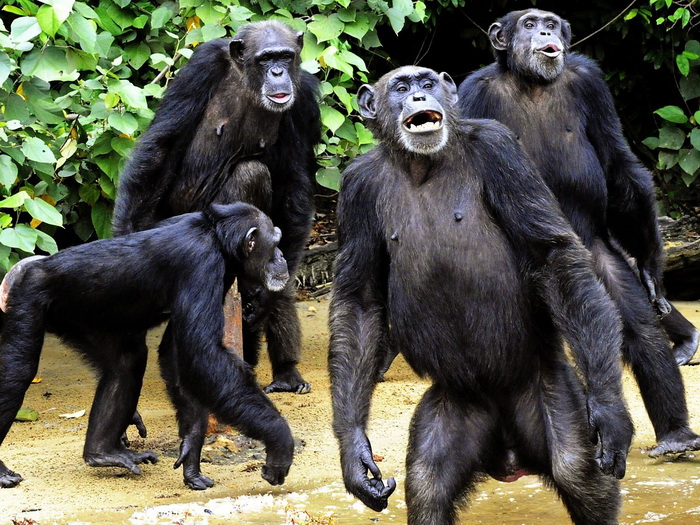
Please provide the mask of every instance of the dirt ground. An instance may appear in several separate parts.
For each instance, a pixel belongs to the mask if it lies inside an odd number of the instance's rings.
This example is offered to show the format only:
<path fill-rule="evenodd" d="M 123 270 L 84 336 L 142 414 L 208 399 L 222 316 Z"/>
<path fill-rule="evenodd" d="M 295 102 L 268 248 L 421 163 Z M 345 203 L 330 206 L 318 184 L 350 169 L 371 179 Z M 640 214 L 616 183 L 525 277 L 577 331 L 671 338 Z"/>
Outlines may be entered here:
<path fill-rule="evenodd" d="M 91 374 L 70 350 L 48 337 L 39 371 L 40 382 L 31 386 L 23 405 L 41 413 L 37 422 L 15 423 L 0 451 L 0 458 L 25 479 L 16 489 L 0 489 L 0 524 L 99 523 L 243 523 L 264 524 L 331 523 L 354 524 L 406 522 L 403 491 L 405 447 L 410 416 L 427 384 L 417 379 L 400 357 L 375 392 L 369 436 L 385 477 L 395 476 L 400 487 L 385 512 L 378 514 L 366 509 L 345 493 L 341 483 L 337 445 L 330 428 L 331 414 L 327 370 L 327 300 L 298 303 L 304 334 L 304 359 L 300 369 L 313 388 L 309 395 L 273 394 L 272 398 L 289 423 L 298 442 L 294 465 L 283 487 L 271 487 L 259 476 L 264 457 L 260 447 L 230 433 L 212 437 L 213 442 L 205 446 L 203 470 L 217 485 L 201 493 L 185 488 L 180 470 L 171 468 L 179 450 L 175 418 L 157 369 L 154 351 L 149 364 L 139 408 L 148 429 L 148 438 L 142 439 L 130 428 L 133 448 L 158 452 L 160 463 L 144 466 L 140 477 L 116 468 L 90 468 L 82 461 L 81 454 L 95 383 Z M 698 523 L 700 519 L 700 460 L 691 455 L 674 461 L 649 459 L 640 449 L 653 443 L 654 435 L 632 379 L 625 375 L 626 396 L 636 425 L 636 436 L 630 453 L 627 478 L 621 483 L 624 499 L 621 523 Z M 527 477 L 508 485 L 491 480 L 481 485 L 469 511 L 463 514 L 463 523 L 568 523 L 562 504 L 534 477 Z M 682 366 L 693 428 L 700 431 L 700 366 Z M 700 327 L 700 302 L 677 303 L 677 307 Z M 271 375 L 264 357 L 257 373 L 261 384 L 268 384 Z M 149 336 L 152 349 L 157 345 L 161 331 L 156 330 Z M 71 419 L 61 416 L 87 410 L 85 415 Z"/>

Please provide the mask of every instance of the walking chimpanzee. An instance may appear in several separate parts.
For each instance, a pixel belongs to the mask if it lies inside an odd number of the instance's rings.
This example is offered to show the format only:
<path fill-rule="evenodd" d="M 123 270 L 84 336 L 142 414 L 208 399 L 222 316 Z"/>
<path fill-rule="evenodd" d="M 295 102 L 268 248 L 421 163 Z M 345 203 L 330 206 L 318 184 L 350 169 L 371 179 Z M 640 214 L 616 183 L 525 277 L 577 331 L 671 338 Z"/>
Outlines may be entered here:
<path fill-rule="evenodd" d="M 690 430 L 682 377 L 654 308 L 662 312 L 670 304 L 662 297 L 663 254 L 655 210 L 653 181 L 650 174 L 632 153 L 624 138 L 610 91 L 599 68 L 592 60 L 568 50 L 571 34 L 569 24 L 553 13 L 533 9 L 508 13 L 490 27 L 489 34 L 497 61 L 470 75 L 459 87 L 459 103 L 464 117 L 496 119 L 510 128 L 533 160 L 584 245 L 592 251 L 596 270 L 616 304 L 623 321 L 623 357 L 631 366 L 656 433 L 657 443 L 648 454 L 653 457 L 700 448 L 700 437 Z M 671 332 L 686 330 L 685 344 L 678 345 L 676 358 L 682 361 L 693 356 L 696 345 L 693 341 L 694 327 L 674 309 L 665 319 Z M 637 269 L 631 268 L 619 246 L 636 260 Z"/>
<path fill-rule="evenodd" d="M 171 319 L 159 349 L 159 363 L 180 420 L 187 420 L 187 413 L 193 409 L 190 400 L 247 435 L 265 442 L 267 459 L 261 475 L 272 484 L 282 484 L 292 462 L 293 438 L 286 422 L 260 388 L 249 365 L 222 345 L 224 318 L 222 306 L 225 293 L 235 279 L 275 291 L 283 289 L 289 278 L 286 262 L 278 247 L 281 233 L 261 211 L 250 205 L 240 203 L 219 205 L 164 221 L 154 229 L 69 248 L 49 257 L 21 261 L 9 272 L 3 285 L 10 288 L 1 306 L 4 310 L 0 343 L 0 444 L 4 440 L 37 369 L 46 330 L 57 335 L 77 351 L 97 370 L 99 380 L 89 420 L 84 455 L 85 462 L 93 466 L 118 466 L 140 474 L 139 464 L 158 461 L 154 452 L 133 452 L 124 446 L 121 439 L 135 412 L 146 364 L 145 330 Z M 184 439 L 177 464 L 183 463 L 187 485 L 210 486 L 214 483 L 200 473 L 199 463 L 202 441 Z M 0 461 L 0 487 L 13 487 L 23 479 Z M 123 389 L 114 389 L 116 374 Z"/>
<path fill-rule="evenodd" d="M 330 311 L 331 342 L 329 356 L 335 432 L 339 442 L 345 487 L 372 509 L 383 510 L 396 485 L 391 477 L 385 487 L 366 433 L 371 398 L 389 337 L 417 373 L 433 380 L 412 418 L 407 458 L 406 497 L 409 524 L 453 524 L 457 508 L 485 473 L 507 482 L 528 473 L 538 474 L 556 489 L 576 524 L 616 524 L 620 504 L 619 487 L 633 430 L 621 393 L 621 327 L 616 307 L 594 273 L 591 257 L 562 215 L 553 196 L 507 128 L 494 121 L 460 120 L 455 85 L 450 76 L 419 67 L 404 67 L 383 76 L 374 86 L 363 85 L 358 94 L 358 107 L 381 145 L 355 160 L 343 175 L 338 211 L 339 248 Z M 562 341 L 570 345 L 577 369 L 567 360 Z"/>

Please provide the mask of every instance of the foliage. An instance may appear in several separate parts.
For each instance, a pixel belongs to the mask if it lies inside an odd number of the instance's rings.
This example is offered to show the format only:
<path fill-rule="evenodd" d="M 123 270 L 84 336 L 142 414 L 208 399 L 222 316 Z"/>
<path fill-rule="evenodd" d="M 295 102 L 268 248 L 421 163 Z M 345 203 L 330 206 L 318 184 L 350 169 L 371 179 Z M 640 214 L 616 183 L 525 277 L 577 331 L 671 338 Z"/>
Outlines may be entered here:
<path fill-rule="evenodd" d="M 19 258 L 35 251 L 56 252 L 56 238 L 72 242 L 110 235 L 111 211 L 120 170 L 138 135 L 146 129 L 171 76 L 185 63 L 199 43 L 229 35 L 246 22 L 276 17 L 305 32 L 303 67 L 321 78 L 324 140 L 317 151 L 322 168 L 316 177 L 320 183 L 337 190 L 340 164 L 373 146 L 372 136 L 362 123 L 350 117 L 357 106 L 351 95 L 358 83 L 367 81 L 369 72 L 362 55 L 383 55 L 377 29 L 384 24 L 398 34 L 408 23 L 424 21 L 428 17 L 425 2 L 408 0 L 190 0 L 149 2 L 144 0 L 5 0 L 0 16 L 0 267 L 7 269 Z"/>
<path fill-rule="evenodd" d="M 700 41 L 689 38 L 690 30 L 700 24 L 700 14 L 697 0 L 649 0 L 649 7 L 631 10 L 626 18 L 630 20 L 638 16 L 645 24 L 662 28 L 672 36 L 668 39 L 671 52 L 649 53 L 647 57 L 657 67 L 667 67 L 675 72 L 678 95 L 678 104 L 665 105 L 654 112 L 660 119 L 658 134 L 643 141 L 646 146 L 657 151 L 657 167 L 661 172 L 661 181 L 668 195 L 680 210 L 668 210 L 674 213 L 689 211 L 683 209 L 681 197 L 688 188 L 698 188 L 700 171 Z"/>

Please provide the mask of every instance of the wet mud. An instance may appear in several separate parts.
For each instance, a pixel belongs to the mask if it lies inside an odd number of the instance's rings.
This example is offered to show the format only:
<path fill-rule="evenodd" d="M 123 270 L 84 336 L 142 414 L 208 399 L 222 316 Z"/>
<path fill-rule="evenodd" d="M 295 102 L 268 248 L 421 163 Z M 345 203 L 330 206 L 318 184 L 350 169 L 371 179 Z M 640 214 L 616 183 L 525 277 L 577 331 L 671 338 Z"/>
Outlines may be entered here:
<path fill-rule="evenodd" d="M 331 411 L 326 363 L 327 343 L 327 301 L 298 303 L 304 334 L 304 360 L 299 369 L 313 387 L 308 395 L 276 394 L 270 395 L 289 423 L 297 441 L 295 462 L 284 486 L 272 487 L 259 477 L 265 454 L 260 444 L 228 431 L 209 438 L 203 454 L 203 472 L 217 482 L 213 488 L 199 493 L 184 487 L 181 470 L 172 470 L 178 447 L 176 421 L 157 369 L 155 351 L 162 331 L 156 329 L 148 338 L 152 351 L 139 408 L 150 434 L 141 440 L 132 427 L 129 434 L 134 449 L 156 451 L 161 458 L 157 465 L 145 465 L 141 476 L 114 468 L 92 469 L 81 460 L 82 449 L 95 382 L 90 371 L 73 352 L 48 336 L 39 371 L 40 382 L 30 386 L 24 405 L 40 412 L 37 422 L 15 423 L 0 451 L 0 458 L 25 478 L 17 488 L 0 490 L 0 525 L 19 523 L 51 523 L 212 524 L 338 524 L 405 523 L 404 464 L 408 425 L 412 412 L 426 388 L 400 357 L 375 392 L 369 434 L 384 477 L 395 476 L 399 486 L 386 511 L 376 514 L 347 494 L 342 486 L 337 447 L 330 425 Z M 632 377 L 625 373 L 625 393 L 637 429 L 622 486 L 624 504 L 620 518 L 621 524 L 694 524 L 700 522 L 700 454 L 674 458 L 649 459 L 641 449 L 654 443 L 653 432 Z M 531 475 L 509 484 L 490 480 L 479 485 L 469 508 L 460 515 L 463 524 L 538 524 L 570 523 L 567 514 L 555 495 Z M 700 366 L 684 366 L 683 371 L 693 429 L 700 431 Z M 675 303 L 690 320 L 700 327 L 700 302 Z M 270 381 L 269 366 L 263 356 L 257 377 L 262 385 Z M 60 417 L 86 409 L 82 418 Z"/>

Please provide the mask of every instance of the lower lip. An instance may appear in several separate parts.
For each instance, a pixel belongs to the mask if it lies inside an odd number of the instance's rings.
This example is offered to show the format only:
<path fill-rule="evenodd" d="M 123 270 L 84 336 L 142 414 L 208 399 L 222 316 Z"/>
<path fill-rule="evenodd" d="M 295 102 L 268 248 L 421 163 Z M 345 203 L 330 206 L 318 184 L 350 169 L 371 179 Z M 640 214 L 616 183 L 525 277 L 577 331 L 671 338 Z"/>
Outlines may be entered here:
<path fill-rule="evenodd" d="M 268 96 L 268 99 L 278 104 L 284 104 L 288 102 L 291 98 L 291 95 L 286 95 L 282 97 L 274 96 Z"/>
<path fill-rule="evenodd" d="M 561 55 L 561 51 L 551 51 L 538 50 L 538 52 L 542 54 L 551 58 L 555 58 Z"/>

